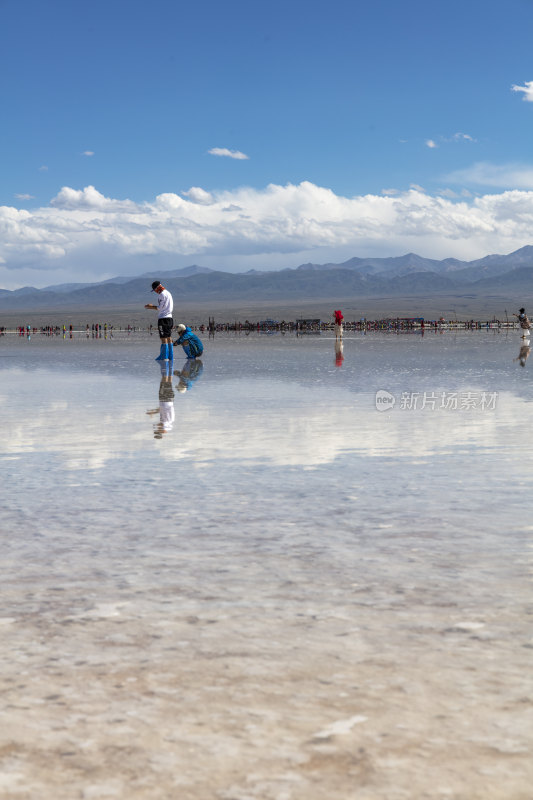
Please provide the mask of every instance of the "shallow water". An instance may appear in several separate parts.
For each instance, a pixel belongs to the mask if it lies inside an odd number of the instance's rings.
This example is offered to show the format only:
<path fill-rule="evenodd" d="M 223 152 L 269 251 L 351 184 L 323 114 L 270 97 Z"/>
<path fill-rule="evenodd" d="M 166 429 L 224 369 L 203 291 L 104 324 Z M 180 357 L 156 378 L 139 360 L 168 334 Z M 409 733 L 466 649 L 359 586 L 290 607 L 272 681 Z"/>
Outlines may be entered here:
<path fill-rule="evenodd" d="M 533 361 L 528 362 L 517 332 L 483 331 L 418 335 L 358 334 L 344 338 L 342 354 L 328 336 L 216 334 L 194 368 L 177 353 L 172 377 L 156 363 L 157 337 L 121 334 L 107 339 L 0 337 L 2 610 L 0 794 L 7 798 L 123 797 L 240 800 L 366 800 L 406 798 L 530 798 L 533 773 L 530 756 L 533 729 L 531 604 Z"/>

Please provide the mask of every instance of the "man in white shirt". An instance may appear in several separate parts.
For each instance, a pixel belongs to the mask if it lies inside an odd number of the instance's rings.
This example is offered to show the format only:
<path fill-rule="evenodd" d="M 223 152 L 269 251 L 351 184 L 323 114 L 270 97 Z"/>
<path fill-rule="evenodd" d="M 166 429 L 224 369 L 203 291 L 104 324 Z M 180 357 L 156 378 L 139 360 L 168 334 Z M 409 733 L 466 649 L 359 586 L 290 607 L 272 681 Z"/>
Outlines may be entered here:
<path fill-rule="evenodd" d="M 166 360 L 173 360 L 173 347 L 171 335 L 173 326 L 173 320 L 172 316 L 173 310 L 173 301 L 171 293 L 158 281 L 152 282 L 152 291 L 159 295 L 157 305 L 149 303 L 145 305 L 145 308 L 158 311 L 158 327 L 161 345 L 160 355 L 155 360 L 161 361 Z"/>

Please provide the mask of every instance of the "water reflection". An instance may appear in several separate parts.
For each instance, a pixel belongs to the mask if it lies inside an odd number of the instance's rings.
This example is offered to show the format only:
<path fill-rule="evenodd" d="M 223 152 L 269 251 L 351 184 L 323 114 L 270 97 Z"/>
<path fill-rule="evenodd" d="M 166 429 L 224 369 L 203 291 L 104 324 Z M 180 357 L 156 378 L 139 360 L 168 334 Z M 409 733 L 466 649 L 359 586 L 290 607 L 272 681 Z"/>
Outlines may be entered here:
<path fill-rule="evenodd" d="M 521 367 L 525 367 L 526 362 L 531 350 L 529 343 L 529 339 L 521 344 L 521 345 L 518 357 L 513 361 L 518 361 Z"/>
<path fill-rule="evenodd" d="M 161 362 L 161 378 L 159 388 L 159 407 L 145 412 L 149 415 L 154 415 L 159 413 L 159 422 L 154 424 L 154 438 L 159 439 L 163 438 L 163 435 L 170 432 L 173 427 L 175 417 L 174 404 L 174 392 L 172 384 L 172 375 L 171 366 L 172 362 Z"/>
<path fill-rule="evenodd" d="M 341 367 L 343 363 L 344 359 L 343 351 L 344 347 L 342 337 L 335 340 L 335 364 L 337 367 Z"/>
<path fill-rule="evenodd" d="M 204 382 L 177 400 L 184 422 L 164 444 L 154 442 L 146 427 L 164 441 L 178 384 L 186 393 L 203 374 L 202 362 L 177 362 L 174 377 L 166 364 L 154 365 L 150 340 L 127 346 L 117 336 L 112 343 L 0 342 L 2 614 L 2 740 L 9 753 L 1 778 L 4 797 L 22 797 L 26 785 L 34 798 L 126 796 L 140 796 L 198 797 L 198 774 L 211 797 L 305 798 L 390 797 L 526 798 L 531 784 L 530 731 L 527 722 L 531 655 L 529 549 L 532 506 L 529 429 L 533 420 L 530 380 L 515 367 L 517 339 L 470 334 L 444 344 L 442 337 L 346 337 L 348 357 L 339 371 L 332 362 L 331 339 L 216 338 Z M 499 393 L 494 408 L 443 407 L 431 398 L 464 391 L 471 397 Z M 376 390 L 385 389 L 399 399 L 388 413 L 378 413 Z M 510 518 L 509 507 L 520 508 L 520 520 Z M 402 395 L 420 399 L 402 408 Z M 154 524 L 154 497 L 162 519 Z M 229 753 L 231 770 L 220 768 Z"/>
<path fill-rule="evenodd" d="M 445 342 L 439 337 L 399 336 L 343 336 L 348 354 L 339 369 L 334 339 L 305 336 L 282 340 L 256 336 L 254 341 L 219 335 L 213 349 L 213 359 L 204 383 L 196 383 L 204 373 L 202 361 L 175 360 L 172 374 L 151 363 L 150 337 L 134 345 L 116 336 L 108 348 L 103 339 L 87 349 L 85 341 L 67 349 L 62 341 L 32 336 L 32 342 L 0 339 L 0 420 L 4 437 L 0 449 L 11 458 L 30 452 L 55 460 L 71 472 L 99 468 L 121 457 L 143 461 L 154 433 L 171 441 L 161 454 L 164 459 L 194 458 L 195 463 L 214 463 L 230 453 L 235 462 L 316 469 L 365 456 L 365 474 L 371 474 L 368 457 L 418 459 L 458 453 L 499 454 L 524 445 L 523 432 L 533 413 L 530 382 L 522 380 L 528 374 L 517 368 L 517 356 L 525 363 L 529 348 L 514 335 L 508 337 L 480 334 L 456 334 Z M 174 414 L 177 392 L 187 404 L 187 425 L 180 426 L 179 435 L 167 436 L 175 427 Z M 383 389 L 397 400 L 387 414 L 379 413 L 375 396 Z M 76 429 L 65 429 L 64 420 L 70 409 L 76 409 Z M 32 386 L 38 387 L 39 404 L 28 388 L 30 371 Z M 331 402 L 332 376 L 335 376 L 335 403 Z M 480 398 L 497 398 L 490 408 Z M 447 401 L 453 396 L 457 398 L 455 408 Z M 148 408 L 151 420 L 144 420 Z"/>
<path fill-rule="evenodd" d="M 193 383 L 201 377 L 203 370 L 203 364 L 200 359 L 190 360 L 188 359 L 184 364 L 181 370 L 175 370 L 174 375 L 179 378 L 179 382 L 176 388 L 179 393 L 183 393 L 187 391 L 192 387 Z"/>

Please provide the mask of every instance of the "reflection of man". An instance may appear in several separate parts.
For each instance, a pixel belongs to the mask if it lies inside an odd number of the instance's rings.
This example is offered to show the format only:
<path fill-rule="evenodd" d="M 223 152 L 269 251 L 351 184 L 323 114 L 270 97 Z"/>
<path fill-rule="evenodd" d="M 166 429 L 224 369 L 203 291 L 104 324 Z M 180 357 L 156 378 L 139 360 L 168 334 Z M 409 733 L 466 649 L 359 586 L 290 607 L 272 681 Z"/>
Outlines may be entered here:
<path fill-rule="evenodd" d="M 530 353 L 531 348 L 530 348 L 529 344 L 525 343 L 520 347 L 519 356 L 513 361 L 519 361 L 521 367 L 525 367 L 525 364 Z"/>
<path fill-rule="evenodd" d="M 190 389 L 193 383 L 200 378 L 203 370 L 203 365 L 202 361 L 198 359 L 186 361 L 181 371 L 175 370 L 173 374 L 179 378 L 179 385 L 176 387 L 178 392 L 183 393 Z"/>
<path fill-rule="evenodd" d="M 175 417 L 174 404 L 174 393 L 172 383 L 172 376 L 169 363 L 162 363 L 161 368 L 161 380 L 159 390 L 159 408 L 153 409 L 146 412 L 148 415 L 159 414 L 159 422 L 154 425 L 154 438 L 161 439 L 164 435 L 172 430 Z"/>
<path fill-rule="evenodd" d="M 150 303 L 145 305 L 145 308 L 158 311 L 158 327 L 161 345 L 160 353 L 156 360 L 160 361 L 173 359 L 173 348 L 171 335 L 173 326 L 173 299 L 171 294 L 158 280 L 152 283 L 152 291 L 158 295 L 158 305 Z"/>
<path fill-rule="evenodd" d="M 512 314 L 517 317 L 520 326 L 521 332 L 521 338 L 525 339 L 529 338 L 530 334 L 531 325 L 530 321 L 525 312 L 525 308 L 520 308 L 519 314 Z"/>

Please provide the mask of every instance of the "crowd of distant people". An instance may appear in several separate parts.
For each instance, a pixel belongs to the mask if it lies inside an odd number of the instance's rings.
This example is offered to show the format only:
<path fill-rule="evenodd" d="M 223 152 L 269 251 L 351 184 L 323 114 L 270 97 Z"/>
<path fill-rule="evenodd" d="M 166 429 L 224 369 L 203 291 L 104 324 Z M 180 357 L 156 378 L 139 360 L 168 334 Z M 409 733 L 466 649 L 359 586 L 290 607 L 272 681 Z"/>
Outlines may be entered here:
<path fill-rule="evenodd" d="M 268 331 L 303 332 L 311 330 L 322 331 L 334 331 L 337 335 L 341 335 L 340 331 L 415 330 L 450 328 L 475 330 L 514 327 L 522 327 L 520 321 L 503 320 L 423 320 L 386 319 L 343 321 L 342 326 L 335 322 L 319 320 L 313 321 L 282 321 L 268 320 L 252 321 L 214 322 L 186 325 L 193 331 L 211 334 L 217 332 L 239 332 Z M 57 335 L 84 332 L 88 335 L 101 335 L 118 331 L 131 333 L 140 331 L 152 333 L 158 332 L 154 325 L 142 326 L 130 324 L 122 327 L 106 323 L 94 323 L 80 328 L 73 325 L 17 326 L 14 331 L 21 336 L 32 334 Z M 0 334 L 11 333 L 13 329 L 6 326 L 0 326 Z"/>
<path fill-rule="evenodd" d="M 174 345 L 180 344 L 188 356 L 197 357 L 203 349 L 202 341 L 195 332 L 208 332 L 210 336 L 216 332 L 272 332 L 276 331 L 303 333 L 334 330 L 336 339 L 342 339 L 344 331 L 413 331 L 437 330 L 447 328 L 472 330 L 514 327 L 518 326 L 529 334 L 531 325 L 524 308 L 512 315 L 517 320 L 509 322 L 506 311 L 506 320 L 446 320 L 442 317 L 434 320 L 427 320 L 422 317 L 391 317 L 383 319 L 369 320 L 362 316 L 359 320 L 347 321 L 340 310 L 334 310 L 331 320 L 305 319 L 291 321 L 267 319 L 258 321 L 251 320 L 217 323 L 210 317 L 207 324 L 193 325 L 184 322 L 174 325 L 172 294 L 157 280 L 152 283 L 152 291 L 157 295 L 157 304 L 149 303 L 144 307 L 158 312 L 157 329 L 161 345 L 158 361 L 172 359 Z M 88 337 L 112 336 L 115 330 L 131 332 L 144 330 L 154 333 L 154 327 L 151 323 L 147 328 L 129 324 L 123 328 L 107 323 L 86 323 L 85 329 L 74 329 L 73 324 L 47 325 L 41 327 L 17 326 L 16 330 L 20 336 L 29 336 L 38 332 L 49 336 L 60 335 L 73 337 L 74 333 L 85 332 Z M 172 331 L 178 332 L 178 339 L 172 343 Z M 0 335 L 9 332 L 3 325 L 0 329 Z"/>

